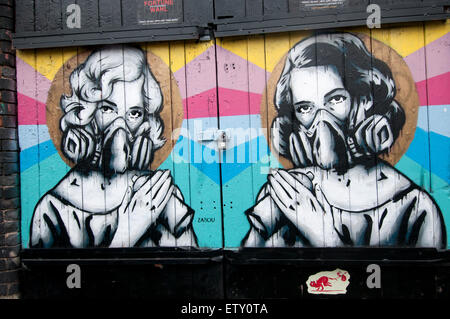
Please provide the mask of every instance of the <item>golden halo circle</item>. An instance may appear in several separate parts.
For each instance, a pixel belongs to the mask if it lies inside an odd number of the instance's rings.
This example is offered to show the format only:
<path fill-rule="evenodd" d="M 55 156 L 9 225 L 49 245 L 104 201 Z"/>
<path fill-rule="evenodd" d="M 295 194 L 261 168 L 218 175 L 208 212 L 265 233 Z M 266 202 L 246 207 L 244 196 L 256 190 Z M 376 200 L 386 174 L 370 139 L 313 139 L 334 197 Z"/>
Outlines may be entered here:
<path fill-rule="evenodd" d="M 168 157 L 178 139 L 180 130 L 184 116 L 182 105 L 182 101 L 177 82 L 174 77 L 170 69 L 161 58 L 147 50 L 146 54 L 148 64 L 161 89 L 163 97 L 163 107 L 160 113 L 160 116 L 164 124 L 163 136 L 166 141 L 164 145 L 155 152 L 153 160 L 151 164 L 151 169 L 156 170 Z M 63 115 L 63 112 L 60 106 L 60 100 L 62 95 L 71 95 L 71 89 L 69 79 L 70 76 L 77 66 L 84 62 L 93 51 L 84 51 L 66 61 L 56 74 L 51 85 L 46 103 L 46 116 L 49 133 L 54 145 L 63 161 L 71 167 L 75 166 L 75 163 L 66 158 L 61 149 L 62 133 L 60 129 L 60 120 Z"/>
<path fill-rule="evenodd" d="M 414 137 L 415 131 L 417 125 L 418 111 L 420 104 L 419 98 L 413 78 L 408 66 L 401 56 L 393 49 L 387 45 L 362 33 L 352 33 L 360 38 L 375 58 L 385 62 L 392 72 L 397 91 L 395 99 L 401 106 L 404 110 L 406 119 L 403 127 L 397 139 L 388 153 L 379 157 L 392 165 L 395 165 L 405 153 Z M 278 159 L 281 165 L 287 169 L 293 168 L 292 162 L 276 152 L 268 135 L 273 121 L 277 114 L 274 103 L 274 99 L 277 83 L 283 70 L 287 56 L 287 51 L 274 68 L 270 76 L 262 97 L 260 112 L 261 116 L 262 127 L 267 127 L 264 133 L 269 145 L 271 151 Z"/>

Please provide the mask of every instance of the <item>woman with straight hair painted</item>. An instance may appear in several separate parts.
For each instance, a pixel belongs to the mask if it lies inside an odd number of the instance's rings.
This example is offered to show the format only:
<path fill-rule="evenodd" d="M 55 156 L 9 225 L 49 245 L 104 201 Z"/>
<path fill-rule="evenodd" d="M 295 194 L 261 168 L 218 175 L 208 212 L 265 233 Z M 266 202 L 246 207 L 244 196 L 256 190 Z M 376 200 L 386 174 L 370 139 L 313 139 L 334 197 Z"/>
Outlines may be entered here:
<path fill-rule="evenodd" d="M 380 159 L 380 155 L 388 152 L 398 137 L 405 122 L 405 115 L 401 106 L 396 100 L 396 86 L 390 69 L 384 62 L 374 57 L 357 36 L 349 33 L 320 33 L 298 42 L 288 53 L 283 71 L 278 81 L 274 98 L 277 115 L 272 124 L 271 139 L 273 150 L 291 161 L 295 167 L 290 170 L 277 169 L 268 176 L 268 181 L 262 188 L 253 207 L 246 211 L 251 227 L 241 244 L 245 246 L 286 246 L 309 247 L 371 246 L 446 247 L 445 227 L 441 211 L 429 195 L 388 163 Z"/>

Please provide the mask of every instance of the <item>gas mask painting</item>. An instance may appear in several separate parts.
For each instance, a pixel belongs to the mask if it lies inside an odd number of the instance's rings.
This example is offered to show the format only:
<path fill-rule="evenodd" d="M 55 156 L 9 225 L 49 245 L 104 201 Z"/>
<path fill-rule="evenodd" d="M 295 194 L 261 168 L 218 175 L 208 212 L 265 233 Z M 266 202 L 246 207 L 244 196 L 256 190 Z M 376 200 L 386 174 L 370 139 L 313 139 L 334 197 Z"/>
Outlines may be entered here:
<path fill-rule="evenodd" d="M 442 248 L 446 247 L 445 227 L 441 211 L 429 194 L 380 157 L 388 153 L 399 136 L 405 123 L 405 111 L 395 99 L 397 87 L 390 68 L 382 61 L 374 57 L 358 37 L 349 33 L 319 33 L 300 41 L 288 52 L 283 69 L 276 85 L 274 100 L 276 115 L 272 123 L 270 139 L 273 151 L 293 163 L 293 168 L 272 170 L 258 195 L 255 205 L 246 211 L 250 229 L 242 242 L 242 246 L 257 247 L 263 246 L 322 247 L 360 246 L 431 247 Z"/>
<path fill-rule="evenodd" d="M 82 248 L 91 247 L 141 247 L 164 246 L 197 246 L 197 239 L 192 226 L 194 212 L 184 201 L 183 196 L 168 171 L 149 169 L 156 151 L 166 143 L 163 134 L 164 124 L 159 114 L 163 107 L 163 97 L 159 84 L 150 70 L 144 51 L 136 47 L 118 45 L 103 47 L 94 51 L 70 75 L 71 95 L 62 95 L 59 103 L 64 115 L 60 118 L 61 142 L 61 151 L 74 165 L 62 180 L 40 199 L 34 210 L 30 233 L 30 248 L 66 247 Z"/>

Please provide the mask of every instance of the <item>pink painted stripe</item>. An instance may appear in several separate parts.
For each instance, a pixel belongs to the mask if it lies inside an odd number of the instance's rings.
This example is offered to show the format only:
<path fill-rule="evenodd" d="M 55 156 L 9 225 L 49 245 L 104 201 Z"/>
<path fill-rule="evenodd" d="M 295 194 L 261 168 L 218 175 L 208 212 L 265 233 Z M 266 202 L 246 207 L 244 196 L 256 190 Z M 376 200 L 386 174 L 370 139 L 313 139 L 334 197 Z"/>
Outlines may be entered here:
<path fill-rule="evenodd" d="M 449 33 L 430 43 L 426 46 L 405 57 L 404 59 L 410 69 L 415 82 L 425 81 L 426 77 L 431 78 L 445 73 L 450 72 L 450 54 L 450 33 Z M 426 57 L 426 65 L 425 62 L 425 55 Z M 425 64 L 426 66 L 426 72 L 425 69 Z"/>
<path fill-rule="evenodd" d="M 174 73 L 174 76 L 177 81 L 182 99 L 195 96 L 216 87 L 215 60 L 215 49 L 213 45 L 183 67 L 178 70 Z"/>
<path fill-rule="evenodd" d="M 17 94 L 18 102 L 18 125 L 39 125 L 46 124 L 46 108 L 45 104 L 38 101 L 20 93 Z"/>
<path fill-rule="evenodd" d="M 217 56 L 219 85 L 220 87 L 238 90 L 247 90 L 253 93 L 262 93 L 266 85 L 266 81 L 269 77 L 270 73 L 256 65 L 217 45 Z M 182 98 L 191 97 L 195 96 L 216 87 L 216 67 L 215 63 L 216 59 L 215 46 L 211 46 L 201 54 L 174 73 L 180 92 Z M 234 69 L 230 64 L 234 63 Z"/>
<path fill-rule="evenodd" d="M 241 91 L 224 88 L 219 88 L 219 112 L 220 116 L 250 115 L 251 114 L 260 114 L 260 109 L 262 94 Z"/>
<path fill-rule="evenodd" d="M 450 72 L 416 83 L 416 87 L 419 95 L 420 104 L 424 106 L 429 105 L 445 105 L 450 104 Z M 428 94 L 426 93 L 428 89 Z"/>
<path fill-rule="evenodd" d="M 16 59 L 17 75 L 17 91 L 22 94 L 31 97 L 35 98 L 38 102 L 46 103 L 48 92 L 51 85 L 51 81 L 47 78 L 38 72 L 31 66 L 21 59 L 17 57 Z"/>
<path fill-rule="evenodd" d="M 243 115 L 260 114 L 261 94 L 223 88 L 218 88 L 219 99 L 220 116 L 230 116 Z M 217 108 L 216 89 L 214 88 L 183 100 L 184 113 L 186 119 L 217 117 Z"/>
<path fill-rule="evenodd" d="M 216 89 L 214 88 L 201 93 L 187 98 L 183 100 L 183 104 L 185 119 L 189 119 L 211 117 L 217 117 L 217 106 Z"/>
<path fill-rule="evenodd" d="M 262 93 L 266 85 L 266 80 L 270 77 L 270 72 L 267 72 L 263 69 L 247 60 L 220 46 L 217 46 L 218 79 L 219 87 L 237 90 L 245 90 L 254 93 Z"/>

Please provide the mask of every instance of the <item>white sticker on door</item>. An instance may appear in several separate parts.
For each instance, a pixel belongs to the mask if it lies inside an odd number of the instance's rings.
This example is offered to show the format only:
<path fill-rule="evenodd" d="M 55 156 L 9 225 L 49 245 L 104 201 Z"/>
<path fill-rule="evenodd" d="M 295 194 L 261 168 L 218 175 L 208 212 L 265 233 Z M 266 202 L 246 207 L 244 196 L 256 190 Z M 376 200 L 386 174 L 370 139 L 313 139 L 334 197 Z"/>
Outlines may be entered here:
<path fill-rule="evenodd" d="M 316 274 L 310 276 L 306 282 L 308 288 L 308 292 L 312 294 L 346 294 L 349 283 L 350 276 L 348 272 L 340 269 L 337 269 L 333 271 L 328 271 L 320 272 Z"/>

